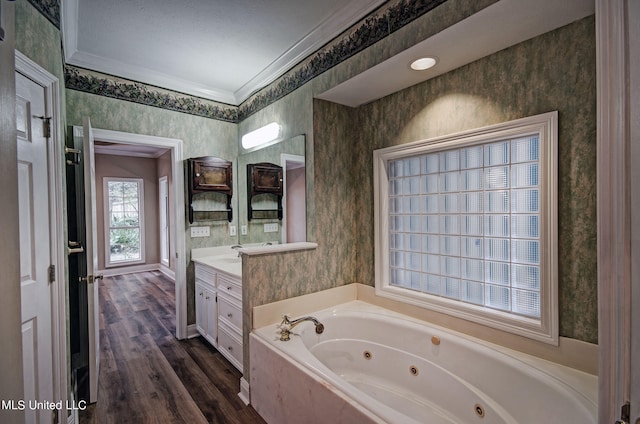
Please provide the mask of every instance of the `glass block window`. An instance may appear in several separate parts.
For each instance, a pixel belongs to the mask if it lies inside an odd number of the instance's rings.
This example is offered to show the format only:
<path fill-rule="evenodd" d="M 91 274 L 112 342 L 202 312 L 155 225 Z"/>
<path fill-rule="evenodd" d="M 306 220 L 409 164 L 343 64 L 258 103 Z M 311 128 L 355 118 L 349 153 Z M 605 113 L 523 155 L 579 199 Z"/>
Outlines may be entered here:
<path fill-rule="evenodd" d="M 116 266 L 134 263 L 144 262 L 144 217 L 143 208 L 144 200 L 142 179 L 129 179 L 105 178 L 104 183 L 105 215 L 105 248 L 105 266 Z"/>
<path fill-rule="evenodd" d="M 440 143 L 431 140 L 380 150 L 375 153 L 378 181 L 376 240 L 380 265 L 376 269 L 376 284 L 379 294 L 391 293 L 393 297 L 408 296 L 413 303 L 436 303 L 436 309 L 446 312 L 452 308 L 467 319 L 469 314 L 477 314 L 483 323 L 497 322 L 507 327 L 522 324 L 528 331 L 553 333 L 551 326 L 557 326 L 556 271 L 555 150 L 555 138 L 548 118 L 537 125 L 525 118 L 521 129 L 509 122 L 509 130 L 503 131 L 499 125 L 494 134 L 483 129 L 482 135 L 470 134 L 459 136 L 458 140 L 446 138 Z"/>
<path fill-rule="evenodd" d="M 528 136 L 393 160 L 388 163 L 389 171 L 390 237 L 390 284 L 397 286 L 532 317 L 540 318 L 540 257 L 539 162 L 540 158 L 539 135 Z"/>

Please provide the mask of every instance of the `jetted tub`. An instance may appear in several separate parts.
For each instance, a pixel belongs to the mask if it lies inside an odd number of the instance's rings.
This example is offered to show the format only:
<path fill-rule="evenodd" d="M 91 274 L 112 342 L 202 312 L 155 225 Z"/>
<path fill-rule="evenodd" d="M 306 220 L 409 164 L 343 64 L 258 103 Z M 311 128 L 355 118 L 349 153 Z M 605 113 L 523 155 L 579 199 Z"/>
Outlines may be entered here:
<path fill-rule="evenodd" d="M 352 301 L 330 309 L 311 314 L 325 325 L 324 334 L 316 335 L 312 322 L 304 322 L 292 329 L 291 341 L 281 342 L 275 325 L 255 330 L 251 335 L 251 404 L 270 423 L 376 422 L 381 423 L 487 423 L 564 423 L 595 423 L 597 419 L 597 377 L 592 375 L 455 333 L 400 314 L 359 301 Z"/>

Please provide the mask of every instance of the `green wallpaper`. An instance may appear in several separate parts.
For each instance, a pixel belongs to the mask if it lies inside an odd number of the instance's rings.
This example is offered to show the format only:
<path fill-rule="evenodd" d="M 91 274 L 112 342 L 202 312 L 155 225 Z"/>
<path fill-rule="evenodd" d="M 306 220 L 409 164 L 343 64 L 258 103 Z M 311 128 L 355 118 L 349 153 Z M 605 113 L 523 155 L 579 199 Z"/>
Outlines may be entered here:
<path fill-rule="evenodd" d="M 179 139 L 183 141 L 183 157 L 214 156 L 234 161 L 237 156 L 237 124 L 214 120 L 100 96 L 72 90 L 67 91 L 67 122 L 69 126 L 82 125 L 82 118 L 88 115 L 91 119 L 92 127 L 96 128 Z M 208 221 L 202 224 L 211 226 L 211 237 L 191 238 L 185 208 L 186 233 L 184 234 L 186 247 L 188 316 L 188 323 L 195 322 L 194 276 L 189 252 L 194 248 L 235 244 L 238 238 L 228 236 L 228 221 Z M 237 202 L 234 196 L 234 226 L 237 221 Z M 234 180 L 234 192 L 237 193 L 237 185 Z"/>
<path fill-rule="evenodd" d="M 60 88 L 64 87 L 64 73 L 60 31 L 46 18 L 25 0 L 18 0 L 16 3 L 16 49 L 23 53 L 58 78 L 60 82 Z"/>
<path fill-rule="evenodd" d="M 559 110 L 559 271 L 560 335 L 593 343 L 597 343 L 596 208 L 596 150 L 595 125 L 596 115 L 594 18 L 591 17 L 505 50 L 429 81 L 409 88 L 357 109 L 352 109 L 314 100 L 315 217 L 318 251 L 248 258 L 245 269 L 251 277 L 250 305 L 256 305 L 353 282 L 374 285 L 372 151 L 381 147 L 409 142 L 555 110 Z M 287 103 L 287 97 L 278 103 Z"/>
<path fill-rule="evenodd" d="M 307 137 L 307 158 L 314 164 L 309 182 L 313 195 L 308 198 L 310 239 L 318 241 L 318 250 L 245 259 L 246 307 L 355 282 L 373 285 L 373 267 L 372 152 L 375 148 L 417 140 L 554 110 L 559 110 L 559 173 L 560 335 L 597 343 L 595 176 L 595 47 L 594 18 L 588 18 L 473 63 L 462 68 L 357 109 L 352 109 L 313 99 L 314 95 L 324 91 L 485 7 L 493 1 L 450 0 L 275 102 L 255 112 L 238 124 L 193 116 L 71 90 L 63 92 L 63 123 L 79 126 L 83 115 L 91 116 L 93 127 L 182 139 L 184 143 L 184 158 L 211 155 L 234 160 L 238 153 L 238 136 L 272 121 L 283 122 L 283 138 L 305 133 Z M 63 81 L 60 32 L 25 0 L 16 2 L 17 48 Z M 212 223 L 212 237 L 193 240 L 185 233 L 187 248 L 236 243 L 236 239 L 228 236 L 226 223 Z M 188 269 L 189 322 L 194 322 L 193 291 L 193 270 Z"/>
<path fill-rule="evenodd" d="M 372 150 L 379 148 L 461 131 L 555 110 L 559 110 L 559 273 L 560 335 L 597 343 L 596 212 L 596 148 L 595 125 L 596 115 L 594 19 L 589 18 L 493 55 L 423 84 L 418 85 L 361 108 L 358 113 L 359 131 L 357 154 L 358 177 L 364 189 L 357 192 L 358 209 L 367 212 L 363 215 L 364 225 L 359 225 L 358 282 L 372 284 L 374 274 L 373 263 L 373 239 Z"/>

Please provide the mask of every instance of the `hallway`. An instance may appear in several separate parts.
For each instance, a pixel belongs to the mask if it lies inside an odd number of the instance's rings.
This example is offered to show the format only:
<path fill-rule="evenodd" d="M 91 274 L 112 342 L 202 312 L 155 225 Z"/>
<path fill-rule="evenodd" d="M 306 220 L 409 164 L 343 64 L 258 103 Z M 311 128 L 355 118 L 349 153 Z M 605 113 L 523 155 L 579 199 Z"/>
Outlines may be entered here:
<path fill-rule="evenodd" d="M 238 396 L 240 373 L 213 348 L 200 337 L 183 341 L 175 340 L 175 309 L 174 282 L 159 272 L 144 272 L 104 278 L 100 285 L 100 325 L 101 351 L 98 402 L 80 413 L 80 423 L 140 423 L 144 422 L 181 423 L 220 423 L 243 424 L 264 422 L 253 408 L 245 406 Z"/>

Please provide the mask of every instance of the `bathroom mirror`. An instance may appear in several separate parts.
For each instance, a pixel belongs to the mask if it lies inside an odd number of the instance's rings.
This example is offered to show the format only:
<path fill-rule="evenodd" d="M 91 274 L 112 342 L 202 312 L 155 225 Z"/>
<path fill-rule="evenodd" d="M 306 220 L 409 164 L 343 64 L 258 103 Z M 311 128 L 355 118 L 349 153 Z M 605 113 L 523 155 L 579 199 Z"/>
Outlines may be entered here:
<path fill-rule="evenodd" d="M 306 241 L 307 200 L 307 165 L 305 155 L 305 147 L 306 139 L 305 135 L 299 135 L 274 144 L 239 156 L 237 169 L 238 195 L 238 235 L 240 244 L 271 243 L 286 243 Z M 247 174 L 247 165 L 263 164 L 267 163 L 282 167 L 283 185 L 282 208 L 282 220 L 278 219 L 277 213 L 260 213 L 259 210 L 272 210 L 277 209 L 276 195 L 260 195 L 252 197 L 253 215 L 249 220 L 249 213 L 248 200 L 249 196 L 248 183 L 251 176 Z"/>

